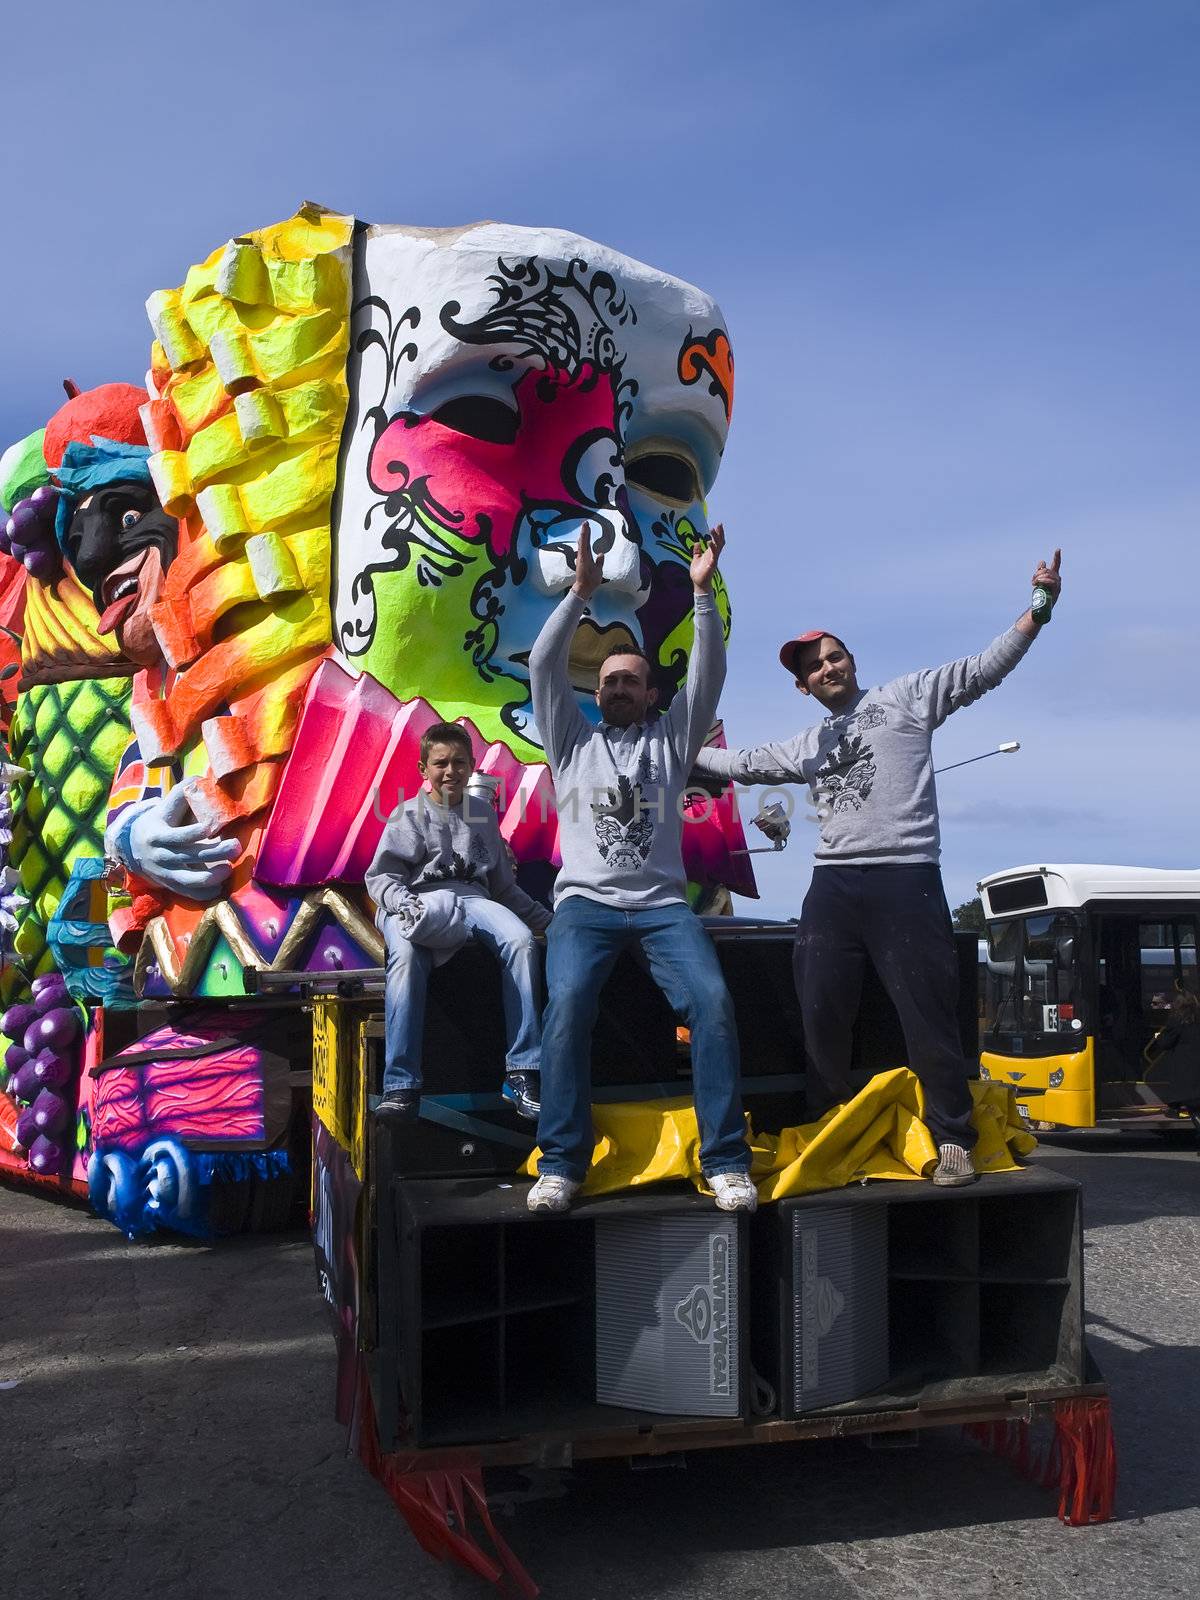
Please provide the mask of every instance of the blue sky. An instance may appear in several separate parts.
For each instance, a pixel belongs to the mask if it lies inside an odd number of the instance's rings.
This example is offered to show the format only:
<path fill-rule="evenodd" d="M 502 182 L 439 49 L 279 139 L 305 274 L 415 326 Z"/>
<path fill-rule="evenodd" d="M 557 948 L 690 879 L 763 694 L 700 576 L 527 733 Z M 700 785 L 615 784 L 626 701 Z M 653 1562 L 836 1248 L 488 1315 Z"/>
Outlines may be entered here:
<path fill-rule="evenodd" d="M 776 643 L 800 627 L 827 625 L 848 637 L 867 682 L 978 650 L 1023 606 L 1035 560 L 1061 543 L 1067 592 L 1051 627 L 1005 687 L 945 725 L 934 748 L 944 764 L 1017 737 L 1023 750 L 947 774 L 941 784 L 947 892 L 960 901 L 983 872 L 1035 858 L 1195 865 L 1200 762 L 1194 672 L 1198 594 L 1197 309 L 1200 10 L 1188 0 L 933 0 L 821 3 L 458 4 L 453 7 L 262 0 L 252 9 L 212 0 L 202 6 L 33 7 L 5 25 L 3 326 L 0 443 L 46 420 L 67 374 L 84 384 L 142 375 L 150 342 L 142 302 L 230 235 L 287 216 L 305 198 L 375 220 L 447 225 L 483 217 L 574 228 L 698 283 L 721 300 L 734 338 L 738 391 L 731 441 L 710 510 L 727 523 L 735 631 L 723 715 L 735 743 L 789 734 L 813 716 L 774 661 Z M 760 868 L 766 911 L 793 915 L 810 875 L 805 823 L 791 848 Z"/>

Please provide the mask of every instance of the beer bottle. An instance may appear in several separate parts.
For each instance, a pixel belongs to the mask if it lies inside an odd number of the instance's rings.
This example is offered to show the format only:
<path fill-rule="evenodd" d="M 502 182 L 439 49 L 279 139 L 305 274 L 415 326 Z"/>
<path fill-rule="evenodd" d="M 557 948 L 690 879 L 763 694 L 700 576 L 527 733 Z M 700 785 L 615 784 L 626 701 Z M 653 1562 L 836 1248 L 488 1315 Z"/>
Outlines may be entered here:
<path fill-rule="evenodd" d="M 1050 620 L 1054 603 L 1054 597 L 1050 590 L 1042 585 L 1038 585 L 1033 588 L 1030 605 L 1033 621 L 1040 627 Z"/>

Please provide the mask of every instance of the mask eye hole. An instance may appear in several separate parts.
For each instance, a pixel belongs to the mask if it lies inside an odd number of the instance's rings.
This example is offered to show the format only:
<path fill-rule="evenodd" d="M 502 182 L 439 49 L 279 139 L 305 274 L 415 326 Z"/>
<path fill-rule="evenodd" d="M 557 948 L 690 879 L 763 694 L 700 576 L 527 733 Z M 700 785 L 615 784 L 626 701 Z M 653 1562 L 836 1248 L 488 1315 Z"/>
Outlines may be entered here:
<path fill-rule="evenodd" d="M 449 400 L 432 413 L 432 420 L 461 434 L 488 442 L 511 445 L 516 439 L 519 423 L 517 412 L 496 397 L 481 395 L 466 395 Z"/>
<path fill-rule="evenodd" d="M 693 464 L 681 456 L 662 451 L 645 453 L 626 465 L 625 476 L 628 483 L 658 498 L 689 506 L 702 496 Z"/>
<path fill-rule="evenodd" d="M 120 524 L 121 528 L 127 530 L 135 526 L 141 519 L 142 513 L 136 509 L 130 508 L 121 513 Z"/>

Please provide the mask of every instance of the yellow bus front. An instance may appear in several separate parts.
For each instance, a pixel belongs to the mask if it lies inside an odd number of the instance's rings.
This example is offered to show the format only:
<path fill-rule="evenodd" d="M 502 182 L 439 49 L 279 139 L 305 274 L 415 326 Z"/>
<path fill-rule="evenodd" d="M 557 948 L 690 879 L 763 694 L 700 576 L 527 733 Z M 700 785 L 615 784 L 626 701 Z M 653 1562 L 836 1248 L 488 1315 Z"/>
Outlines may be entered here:
<path fill-rule="evenodd" d="M 1088 1035 L 1081 1049 L 1066 1053 L 1031 1057 L 1002 1054 L 985 1048 L 980 1055 L 980 1077 L 1012 1085 L 1016 1093 L 1019 1108 L 1030 1120 L 1052 1123 L 1071 1128 L 1090 1128 L 1096 1125 L 1095 1056 L 1094 1040 Z"/>

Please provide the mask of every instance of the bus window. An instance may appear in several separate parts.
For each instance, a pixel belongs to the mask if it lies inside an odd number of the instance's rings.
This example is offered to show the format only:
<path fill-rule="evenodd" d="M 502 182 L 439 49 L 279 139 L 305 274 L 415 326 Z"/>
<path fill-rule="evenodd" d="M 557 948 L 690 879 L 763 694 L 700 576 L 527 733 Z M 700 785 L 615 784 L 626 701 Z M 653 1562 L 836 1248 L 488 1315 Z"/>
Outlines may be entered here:
<path fill-rule="evenodd" d="M 1075 924 L 1073 919 L 1059 915 L 1044 915 L 1025 918 L 1025 1014 L 1027 1027 L 1033 1032 L 1056 1033 L 1075 1020 L 1073 973 L 1075 950 Z"/>
<path fill-rule="evenodd" d="M 1077 971 L 1080 922 L 1076 915 L 1061 912 L 1039 914 L 989 924 L 985 1029 L 994 1036 L 1009 1035 L 1012 1050 L 1025 1049 L 1015 1041 L 1042 1035 L 1041 1042 L 1027 1047 L 1035 1050 L 1082 1048 L 1084 1036 Z"/>
<path fill-rule="evenodd" d="M 1018 919 L 988 924 L 988 934 L 983 1024 L 985 1032 L 1019 1034 L 1022 1030 L 1019 968 L 1023 939 L 1023 922 Z"/>
<path fill-rule="evenodd" d="M 1195 986 L 1196 958 L 1195 923 L 1189 918 L 1156 921 L 1143 921 L 1139 924 L 1140 984 L 1143 1022 L 1152 1032 L 1166 1024 L 1178 986 Z"/>

